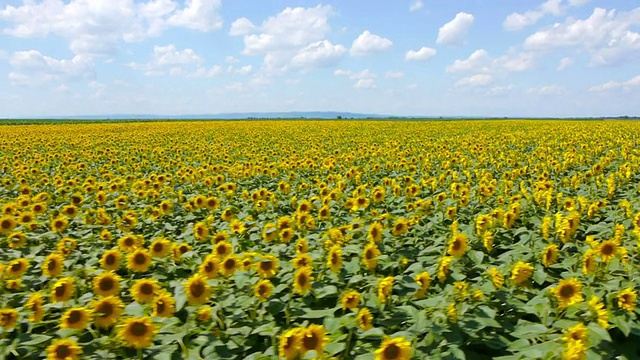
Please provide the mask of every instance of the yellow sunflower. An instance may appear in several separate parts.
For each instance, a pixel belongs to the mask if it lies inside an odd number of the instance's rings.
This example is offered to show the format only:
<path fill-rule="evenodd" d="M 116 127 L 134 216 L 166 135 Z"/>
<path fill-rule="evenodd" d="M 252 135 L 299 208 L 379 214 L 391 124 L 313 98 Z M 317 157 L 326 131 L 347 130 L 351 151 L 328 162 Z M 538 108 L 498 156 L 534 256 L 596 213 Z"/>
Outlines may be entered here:
<path fill-rule="evenodd" d="M 157 295 L 153 303 L 153 311 L 152 315 L 156 317 L 172 317 L 175 312 L 175 299 L 171 295 L 171 294 L 165 291 L 160 291 Z"/>
<path fill-rule="evenodd" d="M 57 217 L 57 218 L 52 219 L 50 223 L 51 230 L 56 233 L 59 233 L 66 229 L 68 225 L 68 220 L 65 218 L 61 217 Z M 2 224 L 2 220 L 0 218 L 0 229 Z"/>
<path fill-rule="evenodd" d="M 93 290 L 96 295 L 104 297 L 113 296 L 118 296 L 120 292 L 120 285 L 121 277 L 114 273 L 110 271 L 106 271 L 96 277 L 93 282 Z"/>
<path fill-rule="evenodd" d="M 191 277 L 184 284 L 184 288 L 187 295 L 188 300 L 189 304 L 194 305 L 201 305 L 209 301 L 209 298 L 211 294 L 211 289 L 206 282 L 206 278 L 198 274 L 196 274 Z"/>
<path fill-rule="evenodd" d="M 119 297 L 113 296 L 108 296 L 93 302 L 93 312 L 96 316 L 94 320 L 95 324 L 97 327 L 106 329 L 111 327 L 117 323 L 120 316 L 124 310 L 124 304 Z"/>
<path fill-rule="evenodd" d="M 23 232 L 19 231 L 20 232 L 15 232 L 11 233 L 8 237 L 8 244 L 10 248 L 17 249 L 25 245 L 26 243 L 26 236 Z"/>
<path fill-rule="evenodd" d="M 580 282 L 575 278 L 568 278 L 570 279 L 565 279 L 559 282 L 558 285 L 550 290 L 552 294 L 556 297 L 558 304 L 559 309 L 564 309 L 570 306 L 584 301 L 582 294 L 582 286 Z"/>
<path fill-rule="evenodd" d="M 465 233 L 458 233 L 450 240 L 449 245 L 447 251 L 448 254 L 456 258 L 460 258 L 466 253 L 468 246 L 468 239 Z"/>
<path fill-rule="evenodd" d="M 371 242 L 372 242 L 376 243 L 381 241 L 382 239 L 383 231 L 383 227 L 380 223 L 376 222 L 369 226 L 369 227 L 367 235 L 367 239 Z"/>
<path fill-rule="evenodd" d="M 625 310 L 630 313 L 634 311 L 636 306 L 637 298 L 637 293 L 630 287 L 620 291 L 617 296 L 617 301 L 620 308 Z"/>
<path fill-rule="evenodd" d="M 212 314 L 212 308 L 209 306 L 203 306 L 203 307 L 197 310 L 196 315 L 197 320 L 201 322 L 207 322 L 211 320 Z"/>
<path fill-rule="evenodd" d="M 409 221 L 405 219 L 397 219 L 393 226 L 392 233 L 395 236 L 399 236 L 407 232 L 409 228 Z"/>
<path fill-rule="evenodd" d="M 149 247 L 150 252 L 152 257 L 160 258 L 165 257 L 171 252 L 172 245 L 170 241 L 164 238 L 159 238 L 154 240 Z"/>
<path fill-rule="evenodd" d="M 152 261 L 151 256 L 147 250 L 143 248 L 138 248 L 131 252 L 127 257 L 127 268 L 135 272 L 144 272 L 148 270 L 150 266 Z"/>
<path fill-rule="evenodd" d="M 38 292 L 34 292 L 29 298 L 25 305 L 25 307 L 31 311 L 31 313 L 29 316 L 29 321 L 33 323 L 37 323 L 42 321 L 45 313 L 44 306 L 44 301 L 42 293 Z"/>
<path fill-rule="evenodd" d="M 138 349 L 142 349 L 150 347 L 153 343 L 154 337 L 157 330 L 150 317 L 135 317 L 126 319 L 119 327 L 118 337 L 124 344 L 125 346 Z"/>
<path fill-rule="evenodd" d="M 141 247 L 143 243 L 143 238 L 139 236 L 132 234 L 128 234 L 116 240 L 120 250 L 124 252 L 128 252 L 132 251 Z"/>
<path fill-rule="evenodd" d="M 366 268 L 370 271 L 375 271 L 378 261 L 377 259 L 381 254 L 376 244 L 372 242 L 365 245 L 364 250 L 362 256 L 362 260 Z"/>
<path fill-rule="evenodd" d="M 299 351 L 301 338 L 300 337 L 300 329 L 291 329 L 286 332 L 280 336 L 279 353 L 279 358 L 285 358 L 289 360 L 297 359 Z"/>
<path fill-rule="evenodd" d="M 267 279 L 263 279 L 258 282 L 254 287 L 254 295 L 262 301 L 265 301 L 269 299 L 273 292 L 273 287 L 272 283 L 268 280 Z"/>
<path fill-rule="evenodd" d="M 520 261 L 518 261 L 513 267 L 511 271 L 511 279 L 513 283 L 517 286 L 522 286 L 526 285 L 527 280 L 530 278 L 533 272 L 533 266 L 527 263 Z"/>
<path fill-rule="evenodd" d="M 256 269 L 259 275 L 263 278 L 271 278 L 277 274 L 278 270 L 278 258 L 273 255 L 264 255 L 260 261 L 256 263 Z"/>
<path fill-rule="evenodd" d="M 283 228 L 279 233 L 279 237 L 282 243 L 284 243 L 288 244 L 291 240 L 293 237 L 295 233 L 293 229 L 289 228 Z"/>
<path fill-rule="evenodd" d="M 52 287 L 51 296 L 51 300 L 54 302 L 60 302 L 69 300 L 73 296 L 75 289 L 74 282 L 73 278 L 69 277 L 65 277 L 56 281 Z"/>
<path fill-rule="evenodd" d="M 221 267 L 220 272 L 221 272 L 223 276 L 228 277 L 232 275 L 237 271 L 241 264 L 239 258 L 233 255 L 231 255 L 224 259 L 221 263 Z"/>
<path fill-rule="evenodd" d="M 74 340 L 68 339 L 59 339 L 52 342 L 52 344 L 47 347 L 47 360 L 79 360 L 82 354 L 82 349 Z"/>
<path fill-rule="evenodd" d="M 307 253 L 309 248 L 308 241 L 304 238 L 300 238 L 296 243 L 296 252 L 299 253 Z"/>
<path fill-rule="evenodd" d="M 487 271 L 490 276 L 492 284 L 493 284 L 496 289 L 500 289 L 503 286 L 504 282 L 504 276 L 500 273 L 498 269 L 494 267 L 492 267 Z"/>
<path fill-rule="evenodd" d="M 549 244 L 545 249 L 542 255 L 542 262 L 544 266 L 548 268 L 550 266 L 556 263 L 558 258 L 558 246 L 554 244 Z"/>
<path fill-rule="evenodd" d="M 313 278 L 311 273 L 311 269 L 307 267 L 302 267 L 295 273 L 294 278 L 294 291 L 301 295 L 305 295 L 311 290 Z"/>
<path fill-rule="evenodd" d="M 429 273 L 425 271 L 415 276 L 414 279 L 416 282 L 420 287 L 417 291 L 415 295 L 416 298 L 423 298 L 427 291 L 429 287 L 431 282 L 431 278 Z"/>
<path fill-rule="evenodd" d="M 14 230 L 17 225 L 17 223 L 13 216 L 4 216 L 0 218 L 0 234 L 7 235 L 8 235 Z"/>
<path fill-rule="evenodd" d="M 403 336 L 398 338 L 388 338 L 383 341 L 380 347 L 374 352 L 376 360 L 410 360 L 412 355 L 412 349 L 411 342 L 407 341 Z"/>
<path fill-rule="evenodd" d="M 322 325 L 317 325 L 313 324 L 308 327 L 300 331 L 300 351 L 302 355 L 303 355 L 309 351 L 314 350 L 319 358 L 323 355 L 324 347 L 329 341 L 329 339 L 326 335 L 326 331 Z"/>
<path fill-rule="evenodd" d="M 209 279 L 213 279 L 217 277 L 219 271 L 221 266 L 217 258 L 213 255 L 208 255 L 199 267 L 199 273 Z"/>
<path fill-rule="evenodd" d="M 312 259 L 309 255 L 305 253 L 301 253 L 296 256 L 292 261 L 294 268 L 298 269 L 304 267 L 311 267 L 312 265 Z"/>
<path fill-rule="evenodd" d="M 112 249 L 103 253 L 100 262 L 102 268 L 108 271 L 117 271 L 120 266 L 122 256 L 121 252 L 117 249 Z"/>
<path fill-rule="evenodd" d="M 10 278 L 19 278 L 28 270 L 29 266 L 29 260 L 22 258 L 17 259 L 13 260 L 6 266 L 5 271 L 5 275 Z"/>
<path fill-rule="evenodd" d="M 214 246 L 213 253 L 213 255 L 219 258 L 219 259 L 223 259 L 232 254 L 233 250 L 232 246 L 228 241 L 224 240 L 219 242 Z"/>
<path fill-rule="evenodd" d="M 68 310 L 63 314 L 60 327 L 63 329 L 70 329 L 81 330 L 86 328 L 91 317 L 91 312 L 89 309 L 82 307 L 78 308 L 72 308 Z"/>
<path fill-rule="evenodd" d="M 382 279 L 378 282 L 377 291 L 377 296 L 380 302 L 385 303 L 390 295 L 391 297 L 393 287 L 394 277 L 389 276 Z"/>
<path fill-rule="evenodd" d="M 602 261 L 606 263 L 610 261 L 615 257 L 618 252 L 618 247 L 619 249 L 618 243 L 614 240 L 606 240 L 601 243 L 597 248 L 597 252 Z"/>
<path fill-rule="evenodd" d="M 361 308 L 358 312 L 356 317 L 359 327 L 364 331 L 370 330 L 373 326 L 372 322 L 373 318 L 370 312 L 367 308 Z"/>
<path fill-rule="evenodd" d="M 341 304 L 343 309 L 357 309 L 359 305 L 360 301 L 361 295 L 358 291 L 353 290 L 343 294 L 343 295 L 341 299 Z"/>
<path fill-rule="evenodd" d="M 440 283 L 443 283 L 446 279 L 450 271 L 450 266 L 452 262 L 453 258 L 450 256 L 445 256 L 441 258 L 438 268 L 438 271 L 437 276 Z"/>
<path fill-rule="evenodd" d="M 2 327 L 7 330 L 16 327 L 18 319 L 18 311 L 15 309 L 0 309 L 0 327 Z"/>
<path fill-rule="evenodd" d="M 193 232 L 194 236 L 197 241 L 202 241 L 206 240 L 209 236 L 209 230 L 206 223 L 202 222 L 197 222 L 193 227 Z"/>
<path fill-rule="evenodd" d="M 130 290 L 132 298 L 139 303 L 142 304 L 150 303 L 154 299 L 155 295 L 161 288 L 161 287 L 155 279 L 141 279 L 135 281 Z"/>
<path fill-rule="evenodd" d="M 343 262 L 342 259 L 342 249 L 339 245 L 335 245 L 333 246 L 332 246 L 327 256 L 327 266 L 334 272 L 339 272 L 342 267 Z"/>

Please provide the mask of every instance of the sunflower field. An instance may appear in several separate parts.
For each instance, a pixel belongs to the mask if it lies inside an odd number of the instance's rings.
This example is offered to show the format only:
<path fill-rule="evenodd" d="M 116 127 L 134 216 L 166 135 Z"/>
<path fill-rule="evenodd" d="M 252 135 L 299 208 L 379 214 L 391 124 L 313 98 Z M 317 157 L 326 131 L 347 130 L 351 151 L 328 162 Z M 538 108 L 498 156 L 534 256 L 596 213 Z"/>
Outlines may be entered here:
<path fill-rule="evenodd" d="M 236 121 L 13 125 L 0 126 L 0 359 L 381 359 L 634 359 L 640 357 L 640 328 L 636 281 L 640 276 L 640 122 L 511 120 L 505 121 Z"/>

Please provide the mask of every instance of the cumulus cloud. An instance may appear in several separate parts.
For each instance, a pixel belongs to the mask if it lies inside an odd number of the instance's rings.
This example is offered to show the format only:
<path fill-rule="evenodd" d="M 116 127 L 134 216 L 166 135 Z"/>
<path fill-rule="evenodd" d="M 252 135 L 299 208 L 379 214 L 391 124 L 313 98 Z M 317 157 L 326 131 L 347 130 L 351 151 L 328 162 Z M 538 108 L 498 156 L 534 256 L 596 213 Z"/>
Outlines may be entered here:
<path fill-rule="evenodd" d="M 563 15 L 568 7 L 576 6 L 581 6 L 587 3 L 589 0 L 569 0 L 565 2 L 564 0 L 548 0 L 543 3 L 535 10 L 530 10 L 523 13 L 513 13 L 507 16 L 503 23 L 503 26 L 506 30 L 513 31 L 521 30 L 525 27 L 535 24 L 542 18 L 547 15 L 559 16 Z"/>
<path fill-rule="evenodd" d="M 560 61 L 557 68 L 558 71 L 562 71 L 574 64 L 574 60 L 568 57 L 565 57 L 560 60 Z"/>
<path fill-rule="evenodd" d="M 506 54 L 496 58 L 492 58 L 486 50 L 482 49 L 478 49 L 471 54 L 467 59 L 457 59 L 451 65 L 447 66 L 446 71 L 450 73 L 473 72 L 496 73 L 520 72 L 532 69 L 535 64 L 536 58 L 534 53 L 528 52 L 519 52 L 512 49 Z"/>
<path fill-rule="evenodd" d="M 19 6 L 6 5 L 0 12 L 0 20 L 12 24 L 3 30 L 4 34 L 17 37 L 44 37 L 52 35 L 67 39 L 70 49 L 74 54 L 91 56 L 112 55 L 117 52 L 120 42 L 135 42 L 161 35 L 168 27 L 178 27 L 201 31 L 211 31 L 222 27 L 222 21 L 218 11 L 221 0 L 188 0 L 183 3 L 172 0 L 152 0 L 141 2 L 136 2 L 129 0 L 73 0 L 67 1 L 59 0 L 25 1 Z"/>
<path fill-rule="evenodd" d="M 343 45 L 335 45 L 327 40 L 323 40 L 309 44 L 300 50 L 293 58 L 291 62 L 293 66 L 300 67 L 304 69 L 326 67 L 333 66 L 342 59 L 347 50 Z"/>
<path fill-rule="evenodd" d="M 539 95 L 557 95 L 561 94 L 561 89 L 559 86 L 555 85 L 548 85 L 546 86 L 530 88 L 527 91 L 528 94 Z"/>
<path fill-rule="evenodd" d="M 229 33 L 232 36 L 236 36 L 245 35 L 250 33 L 256 29 L 256 26 L 248 19 L 244 17 L 235 20 L 231 25 Z"/>
<path fill-rule="evenodd" d="M 9 61 L 10 65 L 16 70 L 9 73 L 9 80 L 12 85 L 16 85 L 35 86 L 45 84 L 56 80 L 65 81 L 89 80 L 95 78 L 95 66 L 91 58 L 83 55 L 77 55 L 70 59 L 56 59 L 52 57 L 44 55 L 36 50 L 14 52 Z"/>
<path fill-rule="evenodd" d="M 632 78 L 628 80 L 621 82 L 610 81 L 606 83 L 594 86 L 592 86 L 589 90 L 593 92 L 600 92 L 612 90 L 616 89 L 620 89 L 628 91 L 635 87 L 640 86 L 640 75 Z"/>
<path fill-rule="evenodd" d="M 395 79 L 402 78 L 405 76 L 405 73 L 400 71 L 387 71 L 385 74 L 385 78 L 391 79 Z"/>
<path fill-rule="evenodd" d="M 405 61 L 418 61 L 427 62 L 435 56 L 437 52 L 435 49 L 427 47 L 421 47 L 418 51 L 410 50 L 405 54 Z"/>
<path fill-rule="evenodd" d="M 391 48 L 394 43 L 390 40 L 371 33 L 367 30 L 366 30 L 354 40 L 350 52 L 351 56 L 362 56 L 385 52 Z"/>
<path fill-rule="evenodd" d="M 170 44 L 165 46 L 155 46 L 150 60 L 145 63 L 131 63 L 128 65 L 134 69 L 142 71 L 147 76 L 161 76 L 165 75 L 191 77 L 212 77 L 221 73 L 222 69 L 219 65 L 207 69 L 204 65 L 205 60 L 193 50 L 189 48 L 181 50 L 177 49 L 175 45 Z M 249 72 L 252 67 L 249 66 Z"/>
<path fill-rule="evenodd" d="M 608 11 L 597 7 L 587 19 L 568 18 L 564 23 L 558 23 L 551 27 L 539 31 L 531 35 L 525 40 L 524 45 L 528 50 L 544 51 L 562 48 L 573 49 L 587 52 L 591 57 L 591 64 L 599 66 L 613 65 L 625 62 L 636 61 L 640 55 L 640 34 L 631 29 L 640 25 L 640 8 L 627 12 L 617 12 L 613 10 Z"/>
<path fill-rule="evenodd" d="M 376 87 L 375 79 L 377 77 L 374 73 L 367 69 L 359 72 L 353 72 L 350 70 L 345 70 L 339 69 L 334 71 L 334 75 L 339 76 L 346 76 L 350 79 L 355 81 L 354 88 L 361 89 L 371 89 Z"/>
<path fill-rule="evenodd" d="M 458 88 L 471 88 L 482 87 L 487 85 L 493 82 L 493 76 L 486 74 L 477 74 L 472 76 L 463 78 L 457 81 L 454 85 Z"/>
<path fill-rule="evenodd" d="M 440 27 L 436 42 L 439 44 L 452 45 L 460 45 L 464 43 L 465 38 L 474 22 L 474 16 L 464 12 L 459 12 L 454 18 L 454 19 Z"/>
<path fill-rule="evenodd" d="M 419 10 L 423 8 L 424 4 L 422 0 L 413 0 L 410 5 L 409 10 L 413 12 Z"/>

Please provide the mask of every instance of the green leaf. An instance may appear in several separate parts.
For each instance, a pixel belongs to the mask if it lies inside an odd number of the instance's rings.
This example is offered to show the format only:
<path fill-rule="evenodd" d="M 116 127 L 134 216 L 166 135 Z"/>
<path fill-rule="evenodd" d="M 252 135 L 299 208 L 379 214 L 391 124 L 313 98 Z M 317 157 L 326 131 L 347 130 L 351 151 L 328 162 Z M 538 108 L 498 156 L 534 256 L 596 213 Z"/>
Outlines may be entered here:
<path fill-rule="evenodd" d="M 28 346 L 37 345 L 46 342 L 52 338 L 52 336 L 37 334 L 33 334 L 32 336 L 31 334 L 31 339 L 27 341 L 22 341 L 20 342 L 20 346 Z"/>
<path fill-rule="evenodd" d="M 333 316 L 334 316 L 335 311 L 339 308 L 332 308 L 334 309 L 316 310 L 306 310 L 305 314 L 301 317 L 303 318 L 308 319 L 315 319 Z"/>
<path fill-rule="evenodd" d="M 346 344 L 342 342 L 338 343 L 330 343 L 326 345 L 324 349 L 330 355 L 335 355 L 345 350 L 346 346 Z"/>

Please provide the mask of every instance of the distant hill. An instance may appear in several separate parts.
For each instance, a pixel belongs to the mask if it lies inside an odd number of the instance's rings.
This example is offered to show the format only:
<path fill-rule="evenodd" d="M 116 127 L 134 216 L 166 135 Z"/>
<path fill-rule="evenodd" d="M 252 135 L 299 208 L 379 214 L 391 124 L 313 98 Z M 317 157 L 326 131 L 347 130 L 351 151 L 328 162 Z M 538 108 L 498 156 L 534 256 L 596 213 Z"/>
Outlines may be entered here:
<path fill-rule="evenodd" d="M 154 114 L 116 114 L 94 115 L 53 116 L 45 118 L 54 119 L 86 119 L 90 120 L 101 119 L 299 119 L 303 118 L 310 119 L 335 119 L 339 117 L 344 119 L 389 118 L 394 116 L 375 114 L 329 111 L 313 111 L 309 112 L 257 112 L 235 113 L 199 114 L 170 115 Z"/>

